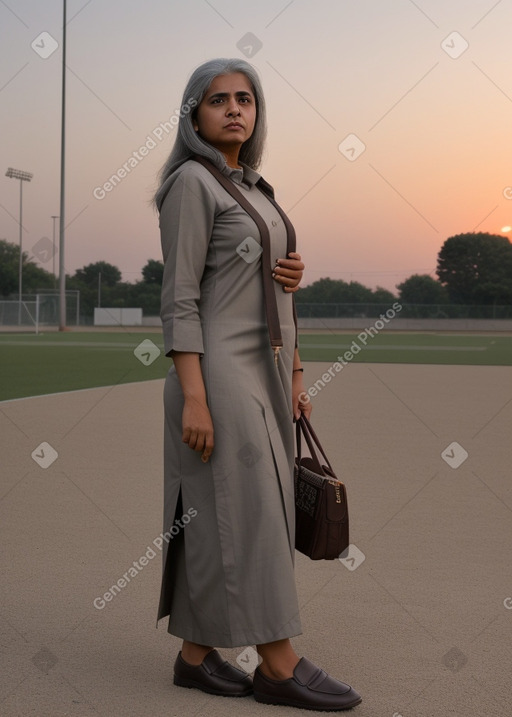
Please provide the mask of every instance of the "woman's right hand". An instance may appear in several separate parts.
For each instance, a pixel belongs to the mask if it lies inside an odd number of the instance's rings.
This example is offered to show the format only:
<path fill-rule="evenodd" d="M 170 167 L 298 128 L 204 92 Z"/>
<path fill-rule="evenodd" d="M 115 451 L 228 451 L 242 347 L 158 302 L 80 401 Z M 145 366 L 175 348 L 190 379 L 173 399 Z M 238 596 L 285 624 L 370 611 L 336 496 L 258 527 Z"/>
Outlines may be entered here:
<path fill-rule="evenodd" d="M 206 463 L 209 459 L 212 453 L 214 445 L 214 435 L 213 424 L 207 404 L 192 397 L 187 397 L 185 400 L 182 417 L 182 441 L 188 445 L 191 449 L 201 453 L 201 460 Z"/>
<path fill-rule="evenodd" d="M 272 278 L 277 282 L 281 284 L 285 293 L 292 293 L 298 291 L 300 283 L 302 279 L 305 266 L 301 259 L 301 255 L 295 252 L 290 252 L 287 259 L 278 259 L 272 273 Z"/>

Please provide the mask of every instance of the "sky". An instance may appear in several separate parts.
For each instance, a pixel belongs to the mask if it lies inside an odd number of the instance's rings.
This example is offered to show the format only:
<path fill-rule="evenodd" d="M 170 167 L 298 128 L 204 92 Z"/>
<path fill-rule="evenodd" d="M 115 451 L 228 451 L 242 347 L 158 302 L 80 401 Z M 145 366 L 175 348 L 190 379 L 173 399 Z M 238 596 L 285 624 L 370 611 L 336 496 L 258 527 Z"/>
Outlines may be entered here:
<path fill-rule="evenodd" d="M 262 0 L 247 2 L 240 0 L 107 0 L 68 0 L 67 47 L 65 266 L 69 275 L 89 263 L 103 260 L 118 266 L 125 281 L 136 282 L 147 259 L 161 259 L 158 217 L 150 205 L 157 174 L 172 148 L 174 129 L 158 130 L 179 108 L 186 81 L 195 67 L 213 57 L 240 57 L 252 62 L 261 76 L 267 104 L 269 133 L 261 174 L 275 187 L 277 198 L 296 227 L 299 250 L 306 264 L 304 285 L 326 276 L 395 290 L 396 284 L 415 273 L 435 275 L 438 250 L 450 235 L 475 231 L 503 234 L 512 221 L 512 42 L 512 2 L 508 0 Z M 62 0 L 0 0 L 0 238 L 19 242 L 19 182 L 4 176 L 8 166 L 31 172 L 34 178 L 23 186 L 23 249 L 50 272 L 54 261 L 38 248 L 43 237 L 52 238 L 52 215 L 59 215 Z M 153 146 L 111 192 L 101 192 L 103 185 L 149 138 Z"/>

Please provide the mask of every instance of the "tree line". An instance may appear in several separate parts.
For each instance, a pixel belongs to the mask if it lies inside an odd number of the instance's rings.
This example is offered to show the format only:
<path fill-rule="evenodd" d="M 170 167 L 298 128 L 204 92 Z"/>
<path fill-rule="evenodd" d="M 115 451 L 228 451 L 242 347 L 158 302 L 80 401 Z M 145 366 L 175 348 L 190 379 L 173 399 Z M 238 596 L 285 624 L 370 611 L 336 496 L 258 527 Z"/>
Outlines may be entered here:
<path fill-rule="evenodd" d="M 322 278 L 294 294 L 298 303 L 349 304 L 391 304 L 398 299 L 403 304 L 444 305 L 448 304 L 471 305 L 512 305 L 512 244 L 506 237 L 487 233 L 464 233 L 447 238 L 440 250 L 437 259 L 436 278 L 426 274 L 415 274 L 396 286 L 397 294 L 380 287 L 371 289 L 358 282 Z M 142 269 L 142 279 L 134 283 L 123 282 L 120 270 L 109 262 L 99 261 L 85 266 L 66 278 L 66 288 L 80 290 L 81 315 L 91 316 L 99 298 L 103 307 L 142 307 L 144 315 L 158 315 L 160 308 L 160 295 L 163 273 L 163 262 L 150 258 Z M 18 284 L 19 246 L 0 239 L 0 296 L 7 297 L 17 293 Z M 23 251 L 23 294 L 32 294 L 57 288 L 53 274 L 34 263 L 27 253 Z"/>
<path fill-rule="evenodd" d="M 80 290 L 80 312 L 82 316 L 92 316 L 96 307 L 142 307 L 144 315 L 158 315 L 160 308 L 160 296 L 163 273 L 163 262 L 149 259 L 142 270 L 142 279 L 134 283 L 124 282 L 119 268 L 105 261 L 94 262 L 76 270 L 72 275 L 66 274 L 66 290 Z M 0 297 L 17 296 L 18 288 L 19 258 L 19 246 L 0 239 Z M 58 294 L 58 282 L 52 273 L 35 264 L 25 251 L 22 256 L 23 296 L 54 291 Z"/>

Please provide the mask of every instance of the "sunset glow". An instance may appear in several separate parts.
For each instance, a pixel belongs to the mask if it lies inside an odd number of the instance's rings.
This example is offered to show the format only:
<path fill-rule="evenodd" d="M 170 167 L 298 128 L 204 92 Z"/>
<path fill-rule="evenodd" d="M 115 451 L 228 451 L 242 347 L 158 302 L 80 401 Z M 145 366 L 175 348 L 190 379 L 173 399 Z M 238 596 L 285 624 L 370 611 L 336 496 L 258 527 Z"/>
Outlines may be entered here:
<path fill-rule="evenodd" d="M 438 250 L 448 236 L 468 232 L 509 232 L 512 179 L 510 141 L 512 81 L 502 50 L 509 46 L 512 4 L 456 1 L 427 3 L 421 13 L 415 3 L 340 2 L 300 3 L 278 4 L 269 0 L 249 4 L 223 0 L 214 4 L 202 2 L 172 3 L 156 0 L 151 4 L 83 3 L 69 1 L 67 115 L 66 272 L 103 259 L 121 268 L 124 280 L 135 281 L 148 258 L 161 259 L 157 214 L 149 207 L 157 173 L 172 147 L 184 85 L 191 71 L 204 60 L 219 56 L 244 57 L 258 68 L 266 95 L 269 132 L 262 174 L 276 188 L 276 194 L 297 229 L 298 247 L 306 263 L 305 283 L 327 276 L 395 290 L 395 285 L 414 273 L 435 273 Z M 0 21 L 4 30 L 0 76 L 4 167 L 1 180 L 0 237 L 17 244 L 19 191 L 16 183 L 3 176 L 8 165 L 34 173 L 33 181 L 24 190 L 24 246 L 27 251 L 43 236 L 52 237 L 52 215 L 59 214 L 61 2 L 26 0 L 17 17 L 0 2 Z M 119 179 L 110 192 L 103 189 L 114 175 Z"/>

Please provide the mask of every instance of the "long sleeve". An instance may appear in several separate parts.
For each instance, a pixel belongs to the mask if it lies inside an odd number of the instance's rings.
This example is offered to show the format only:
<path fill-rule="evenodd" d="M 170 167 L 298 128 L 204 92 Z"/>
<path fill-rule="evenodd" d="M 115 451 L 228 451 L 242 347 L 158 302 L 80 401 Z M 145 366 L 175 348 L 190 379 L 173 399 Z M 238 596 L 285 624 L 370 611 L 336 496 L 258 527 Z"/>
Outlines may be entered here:
<path fill-rule="evenodd" d="M 204 272 L 209 243 L 214 223 L 216 205 L 215 197 L 195 168 L 185 168 L 169 178 L 170 185 L 161 208 L 160 219 L 161 240 L 164 265 L 160 315 L 162 320 L 165 352 L 168 356 L 171 350 L 204 353 L 202 329 L 199 308 L 201 280 Z"/>

